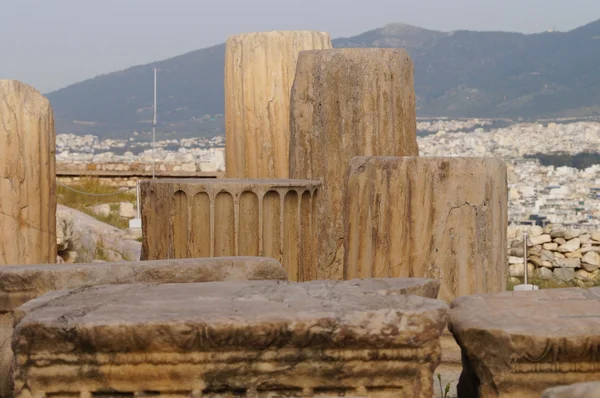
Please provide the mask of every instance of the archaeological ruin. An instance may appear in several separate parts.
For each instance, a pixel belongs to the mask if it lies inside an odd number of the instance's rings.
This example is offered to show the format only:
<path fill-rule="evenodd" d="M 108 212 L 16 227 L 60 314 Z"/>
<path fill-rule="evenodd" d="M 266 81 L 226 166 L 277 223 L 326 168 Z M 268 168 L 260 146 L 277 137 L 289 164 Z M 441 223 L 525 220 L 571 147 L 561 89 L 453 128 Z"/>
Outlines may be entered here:
<path fill-rule="evenodd" d="M 534 291 L 505 291 L 520 281 L 531 263 L 531 277 L 565 273 L 565 267 L 584 278 L 600 271 L 600 236 L 532 226 L 524 243 L 521 229 L 508 229 L 507 167 L 495 157 L 420 157 L 416 136 L 416 106 L 413 63 L 405 50 L 396 49 L 333 49 L 328 33 L 305 31 L 247 33 L 227 38 L 225 57 L 226 178 L 150 178 L 140 183 L 141 261 L 113 263 L 56 264 L 57 246 L 56 217 L 55 132 L 51 104 L 34 89 L 16 81 L 0 81 L 0 280 L 0 398 L 172 396 L 201 398 L 348 397 L 363 398 L 444 396 L 444 384 L 461 398 L 583 396 L 599 386 L 580 383 L 599 380 L 598 288 L 545 289 Z"/>

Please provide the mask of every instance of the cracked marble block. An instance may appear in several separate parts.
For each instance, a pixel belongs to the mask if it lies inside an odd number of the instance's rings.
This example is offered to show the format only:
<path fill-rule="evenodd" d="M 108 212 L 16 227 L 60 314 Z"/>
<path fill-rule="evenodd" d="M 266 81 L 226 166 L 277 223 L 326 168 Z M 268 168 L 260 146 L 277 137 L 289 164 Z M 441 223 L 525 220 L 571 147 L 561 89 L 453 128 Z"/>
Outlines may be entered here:
<path fill-rule="evenodd" d="M 50 291 L 69 289 L 78 289 L 91 286 L 102 285 L 144 283 L 144 284 L 209 282 L 216 281 L 275 280 L 286 280 L 286 274 L 281 264 L 273 259 L 261 257 L 225 257 L 217 258 L 132 262 L 88 264 L 30 265 L 0 267 L 0 398 L 11 398 L 11 369 L 13 356 L 10 344 L 14 325 L 13 312 L 17 307 Z M 407 292 L 435 298 L 440 284 L 419 280 L 405 286 Z"/>
<path fill-rule="evenodd" d="M 328 33 L 311 31 L 274 31 L 249 33 L 231 36 L 226 40 L 225 61 L 225 86 L 226 178 L 289 178 L 288 160 L 289 144 L 289 112 L 290 94 L 299 52 L 305 50 L 332 49 L 331 39 Z"/>
<path fill-rule="evenodd" d="M 438 300 L 407 294 L 421 283 L 403 279 L 360 281 L 320 281 L 303 283 L 272 281 L 100 286 L 72 291 L 56 291 L 24 304 L 16 312 L 13 348 L 15 353 L 14 394 L 16 398 L 71 396 L 99 396 L 105 394 L 135 396 L 149 393 L 173 397 L 295 397 L 432 398 L 433 371 L 440 360 L 440 334 L 447 324 L 447 304 Z"/>
<path fill-rule="evenodd" d="M 282 263 L 290 280 L 295 281 L 311 280 L 315 273 L 313 240 L 315 235 L 314 200 L 321 182 L 316 181 L 278 179 L 162 179 L 142 181 L 140 185 L 141 197 L 141 209 L 143 236 L 141 260 L 151 260 L 181 258 L 234 256 L 261 256 L 274 258 Z"/>
<path fill-rule="evenodd" d="M 458 396 L 494 398 L 585 397 L 597 395 L 577 395 L 583 391 L 593 391 L 592 386 L 578 385 L 566 393 L 563 388 L 547 391 L 554 387 L 600 380 L 600 288 L 583 289 L 577 288 L 508 292 L 460 297 L 452 302 L 449 327 L 462 351 L 463 370 L 458 386 Z"/>
<path fill-rule="evenodd" d="M 0 265 L 21 264 L 56 263 L 56 218 L 55 132 L 53 111 L 48 100 L 32 87 L 14 80 L 0 80 Z"/>
<path fill-rule="evenodd" d="M 346 189 L 346 176 L 348 164 L 354 156 L 417 156 L 415 101 L 412 60 L 403 49 L 335 49 L 318 51 L 304 51 L 300 53 L 291 95 L 290 132 L 290 177 L 323 181 L 316 200 L 317 224 L 316 234 L 318 279 L 343 279 L 343 267 L 345 224 L 343 209 Z"/>
<path fill-rule="evenodd" d="M 507 228 L 507 187 L 505 162 L 496 158 L 370 157 L 355 157 L 350 163 L 347 179 L 346 209 L 346 235 L 344 275 L 346 279 L 378 277 L 426 277 L 441 280 L 440 299 L 451 300 L 459 296 L 477 293 L 498 292 L 506 289 L 507 268 L 505 255 Z"/>

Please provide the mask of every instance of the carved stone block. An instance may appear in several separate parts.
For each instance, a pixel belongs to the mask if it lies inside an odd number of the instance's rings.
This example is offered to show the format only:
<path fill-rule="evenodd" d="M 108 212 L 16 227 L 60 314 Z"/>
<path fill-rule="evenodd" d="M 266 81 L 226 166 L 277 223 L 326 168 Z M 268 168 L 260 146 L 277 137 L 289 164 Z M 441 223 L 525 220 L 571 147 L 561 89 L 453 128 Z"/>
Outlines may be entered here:
<path fill-rule="evenodd" d="M 432 396 L 433 371 L 441 359 L 439 337 L 446 324 L 448 307 L 444 302 L 418 296 L 402 294 L 405 283 L 401 278 L 375 281 L 322 281 L 302 283 L 269 281 L 187 284 L 98 286 L 77 291 L 53 292 L 20 307 L 17 314 L 13 347 L 15 351 L 15 397 L 66 396 L 73 394 L 93 395 L 103 392 L 118 394 L 142 394 L 148 391 L 161 395 L 212 397 L 337 397 L 342 396 L 428 398 Z"/>
<path fill-rule="evenodd" d="M 506 259 L 507 203 L 506 165 L 499 158 L 370 157 L 356 157 L 350 162 L 346 206 L 346 235 L 345 277 L 349 279 L 376 277 L 425 277 L 439 279 L 442 283 L 439 299 L 450 300 L 462 295 L 504 291 L 506 287 L 507 265 Z"/>
<path fill-rule="evenodd" d="M 289 178 L 288 159 L 289 147 L 289 114 L 290 92 L 294 77 L 298 55 L 301 50 L 314 50 L 332 48 L 331 39 L 327 33 L 310 31 L 277 31 L 269 32 L 248 33 L 232 36 L 227 39 L 225 57 L 225 119 L 226 141 L 226 177 L 231 178 Z"/>
<path fill-rule="evenodd" d="M 56 263 L 56 209 L 55 136 L 53 111 L 48 100 L 32 87 L 13 80 L 0 80 L 0 265 L 21 264 Z"/>
<path fill-rule="evenodd" d="M 568 288 L 510 292 L 459 297 L 451 305 L 449 328 L 462 350 L 463 370 L 458 387 L 458 395 L 468 397 L 538 398 L 548 388 L 600 379 L 600 313 L 600 288 L 585 289 Z"/>
<path fill-rule="evenodd" d="M 343 279 L 344 235 L 345 222 L 343 209 L 346 190 L 346 175 L 349 161 L 355 156 L 417 156 L 415 101 L 413 81 L 413 65 L 406 51 L 397 49 L 337 49 L 317 51 L 304 51 L 300 53 L 291 95 L 290 130 L 290 177 L 315 180 L 320 179 L 323 183 L 316 200 L 317 224 L 316 234 L 318 279 Z"/>
<path fill-rule="evenodd" d="M 141 260 L 203 257 L 238 256 L 261 256 L 275 258 L 283 264 L 290 280 L 297 281 L 309 280 L 315 275 L 313 242 L 315 225 L 314 212 L 314 200 L 320 181 L 292 180 L 185 179 L 145 180 L 140 185 L 143 238 Z"/>
<path fill-rule="evenodd" d="M 220 281 L 271 280 L 286 280 L 286 275 L 280 263 L 273 259 L 254 257 L 217 258 L 113 263 L 15 266 L 0 267 L 0 398 L 11 397 L 11 368 L 13 357 L 10 344 L 13 330 L 13 310 L 27 301 L 32 300 L 48 292 L 65 289 L 74 289 L 99 285 L 145 283 L 184 283 Z M 416 281 L 406 287 L 411 293 L 437 293 L 438 285 Z"/>

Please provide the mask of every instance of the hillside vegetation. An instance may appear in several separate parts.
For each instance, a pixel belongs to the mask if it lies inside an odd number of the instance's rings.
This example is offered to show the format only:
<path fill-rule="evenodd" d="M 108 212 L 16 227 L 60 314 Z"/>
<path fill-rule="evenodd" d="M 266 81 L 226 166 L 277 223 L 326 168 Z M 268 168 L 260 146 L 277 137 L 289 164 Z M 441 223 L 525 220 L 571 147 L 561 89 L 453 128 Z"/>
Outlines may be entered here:
<path fill-rule="evenodd" d="M 515 33 L 462 31 L 439 32 L 402 24 L 393 24 L 352 37 L 335 39 L 333 47 L 399 47 L 407 49 L 415 65 L 415 87 L 419 117 L 471 117 L 532 119 L 558 117 L 579 117 L 600 114 L 600 20 L 568 32 L 550 32 L 528 35 Z M 151 130 L 153 67 L 159 71 L 158 95 L 158 128 L 162 133 L 172 132 L 178 135 L 214 135 L 223 133 L 223 73 L 225 45 L 221 44 L 171 58 L 96 77 L 48 94 L 55 112 L 58 132 L 92 133 L 104 136 Z"/>

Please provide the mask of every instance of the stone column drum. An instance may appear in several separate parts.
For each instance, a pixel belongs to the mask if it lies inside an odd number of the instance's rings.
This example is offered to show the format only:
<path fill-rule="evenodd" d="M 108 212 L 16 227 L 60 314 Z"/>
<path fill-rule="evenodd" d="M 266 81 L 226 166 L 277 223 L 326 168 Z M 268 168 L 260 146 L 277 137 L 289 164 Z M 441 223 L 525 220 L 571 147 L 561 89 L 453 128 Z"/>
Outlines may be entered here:
<path fill-rule="evenodd" d="M 500 158 L 359 157 L 355 157 L 350 164 L 346 208 L 347 234 L 344 276 L 348 278 L 413 277 L 427 277 L 441 280 L 440 299 L 451 300 L 459 296 L 478 293 L 499 292 L 506 289 L 507 264 L 505 254 L 507 227 L 507 200 L 506 165 Z"/>
<path fill-rule="evenodd" d="M 291 281 L 300 281 L 314 279 L 315 270 L 313 241 L 314 237 L 314 197 L 320 185 L 320 181 L 291 180 L 185 179 L 144 180 L 140 183 L 143 238 L 141 260 L 205 257 L 244 256 L 258 256 L 275 258 L 282 263 Z"/>
<path fill-rule="evenodd" d="M 289 178 L 288 164 L 289 128 L 289 100 L 299 51 L 304 50 L 332 49 L 331 39 L 327 33 L 310 31 L 276 31 L 242 34 L 229 37 L 226 43 L 225 66 L 225 118 L 226 140 L 226 177 L 231 178 Z"/>
<path fill-rule="evenodd" d="M 290 177 L 322 181 L 323 185 L 319 192 L 316 203 L 318 223 L 316 233 L 318 279 L 343 279 L 344 231 L 345 226 L 343 208 L 348 163 L 355 156 L 417 156 L 415 100 L 412 62 L 405 50 L 393 49 L 336 49 L 319 51 L 304 51 L 300 53 L 295 79 L 291 94 L 290 127 Z"/>
<path fill-rule="evenodd" d="M 56 247 L 56 219 L 55 133 L 53 112 L 48 100 L 32 87 L 14 80 L 0 80 L 0 265 L 19 264 L 55 263 L 57 254 Z"/>

